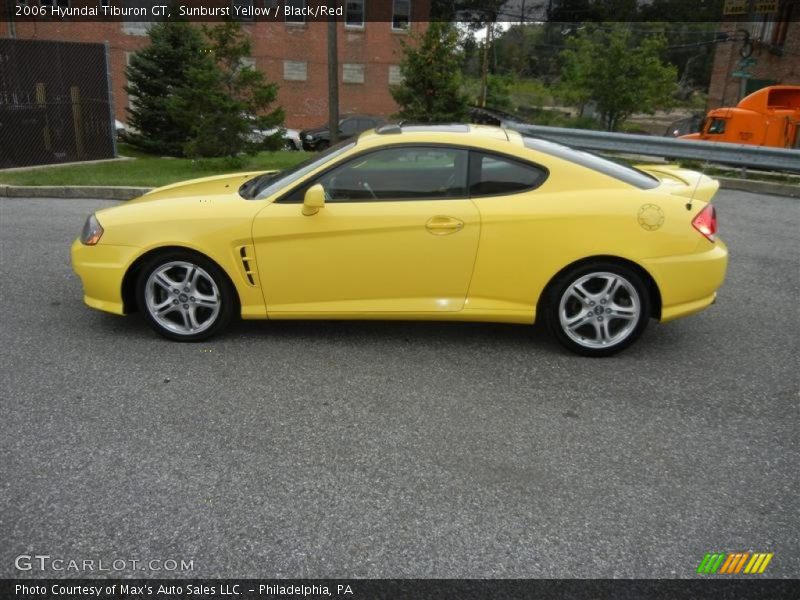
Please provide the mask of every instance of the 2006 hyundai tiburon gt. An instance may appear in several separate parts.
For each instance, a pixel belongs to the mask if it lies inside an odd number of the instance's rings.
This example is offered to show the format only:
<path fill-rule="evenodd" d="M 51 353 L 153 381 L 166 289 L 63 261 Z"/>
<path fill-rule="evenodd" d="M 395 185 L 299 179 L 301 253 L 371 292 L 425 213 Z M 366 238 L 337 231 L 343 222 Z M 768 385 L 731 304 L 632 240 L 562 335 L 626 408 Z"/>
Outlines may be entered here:
<path fill-rule="evenodd" d="M 179 342 L 205 339 L 221 331 L 237 313 L 244 319 L 389 319 L 495 321 L 527 325 L 543 320 L 558 340 L 569 349 L 588 356 L 608 355 L 627 347 L 642 333 L 651 318 L 664 322 L 702 310 L 712 304 L 726 272 L 727 248 L 716 236 L 716 215 L 710 201 L 719 183 L 696 172 L 670 167 L 630 168 L 591 154 L 499 128 L 461 125 L 402 126 L 387 125 L 350 140 L 285 171 L 249 173 L 211 177 L 163 187 L 127 203 L 92 214 L 72 248 L 73 267 L 82 280 L 88 306 L 122 315 L 139 309 L 157 332 Z"/>

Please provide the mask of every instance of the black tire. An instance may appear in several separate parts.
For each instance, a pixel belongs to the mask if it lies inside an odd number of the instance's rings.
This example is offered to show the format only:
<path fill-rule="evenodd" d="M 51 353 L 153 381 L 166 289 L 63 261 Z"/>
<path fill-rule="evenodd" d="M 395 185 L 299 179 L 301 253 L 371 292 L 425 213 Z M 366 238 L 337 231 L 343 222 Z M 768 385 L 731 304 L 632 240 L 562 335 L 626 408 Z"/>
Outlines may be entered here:
<path fill-rule="evenodd" d="M 330 145 L 331 144 L 327 141 L 323 140 L 318 143 L 315 149 L 316 151 L 321 152 L 328 149 Z"/>
<path fill-rule="evenodd" d="M 238 305 L 236 292 L 227 276 L 216 264 L 202 255 L 189 251 L 176 250 L 159 254 L 144 264 L 139 273 L 136 284 L 136 298 L 139 309 L 155 332 L 171 340 L 185 342 L 195 342 L 205 340 L 224 330 L 236 313 Z M 167 291 L 166 281 L 179 282 L 180 273 L 186 273 L 186 279 L 190 277 L 188 268 L 183 265 L 194 266 L 197 275 L 193 283 L 184 281 L 179 284 L 187 287 L 175 287 Z M 155 274 L 160 271 L 168 278 L 157 282 Z M 150 308 L 163 304 L 167 310 L 157 311 Z M 199 325 L 193 332 L 193 321 Z"/>
<path fill-rule="evenodd" d="M 557 277 L 548 287 L 543 298 L 544 319 L 548 329 L 558 342 L 572 352 L 589 357 L 604 357 L 618 353 L 633 344 L 645 330 L 650 319 L 652 302 L 648 286 L 639 273 L 623 264 L 606 261 L 593 261 L 573 268 Z M 609 301 L 609 295 L 603 293 L 612 282 L 614 277 L 619 283 Z M 580 284 L 580 288 L 591 293 L 585 296 L 575 288 L 575 284 Z"/>

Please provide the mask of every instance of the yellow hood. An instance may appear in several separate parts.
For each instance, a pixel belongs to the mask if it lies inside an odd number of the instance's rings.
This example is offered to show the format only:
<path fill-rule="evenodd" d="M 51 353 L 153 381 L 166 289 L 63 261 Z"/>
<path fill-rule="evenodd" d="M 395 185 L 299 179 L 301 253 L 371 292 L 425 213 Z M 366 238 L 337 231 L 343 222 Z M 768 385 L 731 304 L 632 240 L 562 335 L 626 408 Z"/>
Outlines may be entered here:
<path fill-rule="evenodd" d="M 195 197 L 225 196 L 237 193 L 240 186 L 248 180 L 256 176 L 271 171 L 254 171 L 239 173 L 212 176 L 180 182 L 157 188 L 128 203 L 139 203 L 165 199 Z"/>

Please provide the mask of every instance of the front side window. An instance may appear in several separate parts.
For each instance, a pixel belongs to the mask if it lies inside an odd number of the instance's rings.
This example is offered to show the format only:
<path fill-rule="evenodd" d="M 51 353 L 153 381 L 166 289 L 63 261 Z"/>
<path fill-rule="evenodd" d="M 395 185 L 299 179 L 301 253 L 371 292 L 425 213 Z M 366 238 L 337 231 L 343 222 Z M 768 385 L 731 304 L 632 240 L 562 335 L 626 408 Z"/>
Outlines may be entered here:
<path fill-rule="evenodd" d="M 364 0 L 347 0 L 345 6 L 345 25 L 349 27 L 363 28 L 364 24 Z"/>
<path fill-rule="evenodd" d="M 399 30 L 404 31 L 409 29 L 410 17 L 410 4 L 411 0 L 393 0 L 392 27 L 393 30 Z"/>
<path fill-rule="evenodd" d="M 714 118 L 709 124 L 707 133 L 712 134 L 725 134 L 726 123 L 724 119 Z"/>
<path fill-rule="evenodd" d="M 543 169 L 532 165 L 496 155 L 477 152 L 472 152 L 470 160 L 470 195 L 474 197 L 512 194 L 534 189 L 540 185 L 547 177 L 547 172 Z"/>
<path fill-rule="evenodd" d="M 398 147 L 371 152 L 355 158 L 325 174 L 314 182 L 322 185 L 330 202 L 359 202 L 454 199 L 467 197 L 466 187 L 468 152 L 462 149 L 435 147 Z M 291 201 L 302 201 L 303 190 L 292 196 Z"/>

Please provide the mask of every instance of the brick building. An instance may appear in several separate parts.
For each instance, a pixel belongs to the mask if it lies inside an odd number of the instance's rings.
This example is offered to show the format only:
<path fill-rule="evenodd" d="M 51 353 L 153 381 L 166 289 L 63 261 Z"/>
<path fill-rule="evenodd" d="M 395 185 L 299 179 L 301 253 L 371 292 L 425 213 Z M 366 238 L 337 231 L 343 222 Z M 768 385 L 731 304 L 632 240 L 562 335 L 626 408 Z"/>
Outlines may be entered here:
<path fill-rule="evenodd" d="M 346 13 L 338 25 L 339 83 L 340 114 L 358 113 L 388 116 L 397 110 L 388 86 L 400 79 L 401 40 L 408 39 L 409 33 L 420 33 L 426 28 L 430 9 L 430 0 L 346 0 Z M 280 86 L 278 103 L 284 107 L 287 127 L 300 128 L 327 122 L 327 23 L 307 21 L 302 17 L 284 17 L 280 20 L 242 20 L 243 29 L 252 40 L 252 64 Z M 0 20 L 0 36 L 30 39 L 109 43 L 111 74 L 116 118 L 126 123 L 129 100 L 125 91 L 125 67 L 131 53 L 147 45 L 148 22 L 78 22 L 47 20 L 9 22 Z M 67 0 L 70 6 L 122 4 L 129 0 Z M 262 4 L 260 0 L 230 0 L 231 5 L 245 6 Z M 27 0 L 28 4 L 54 5 L 54 0 Z M 279 4 L 303 5 L 305 0 L 289 0 Z M 273 0 L 265 0 L 264 5 L 278 5 Z"/>
<path fill-rule="evenodd" d="M 742 14 L 727 14 L 720 30 L 738 41 L 719 43 L 716 49 L 708 98 L 708 109 L 736 105 L 741 98 L 763 87 L 778 84 L 800 84 L 800 0 L 777 0 L 773 2 L 757 2 L 752 5 L 756 12 L 747 14 L 749 6 L 747 2 L 738 2 Z M 745 30 L 749 35 L 752 45 L 752 55 L 744 61 L 741 52 L 745 44 L 745 35 L 739 30 Z M 750 77 L 740 77 L 745 72 Z M 733 8 L 736 2 L 728 2 Z"/>

